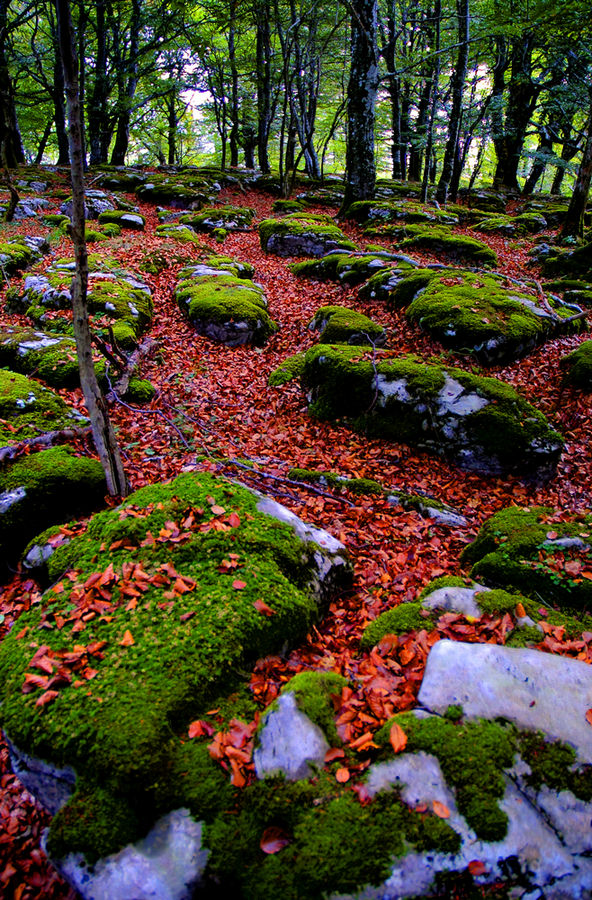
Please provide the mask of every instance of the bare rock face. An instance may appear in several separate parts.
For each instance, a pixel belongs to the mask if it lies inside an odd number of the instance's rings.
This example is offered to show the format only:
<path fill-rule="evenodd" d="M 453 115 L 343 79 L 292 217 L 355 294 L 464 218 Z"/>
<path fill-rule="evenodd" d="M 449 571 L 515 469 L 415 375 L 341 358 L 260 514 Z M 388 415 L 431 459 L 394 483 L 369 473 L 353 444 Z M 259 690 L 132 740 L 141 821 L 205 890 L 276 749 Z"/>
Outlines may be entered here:
<path fill-rule="evenodd" d="M 311 775 L 310 762 L 322 767 L 329 745 L 321 729 L 299 710 L 293 693 L 288 692 L 278 697 L 277 706 L 268 713 L 261 731 L 259 744 L 254 753 L 255 768 L 259 778 L 281 773 L 289 780 L 297 780 Z"/>

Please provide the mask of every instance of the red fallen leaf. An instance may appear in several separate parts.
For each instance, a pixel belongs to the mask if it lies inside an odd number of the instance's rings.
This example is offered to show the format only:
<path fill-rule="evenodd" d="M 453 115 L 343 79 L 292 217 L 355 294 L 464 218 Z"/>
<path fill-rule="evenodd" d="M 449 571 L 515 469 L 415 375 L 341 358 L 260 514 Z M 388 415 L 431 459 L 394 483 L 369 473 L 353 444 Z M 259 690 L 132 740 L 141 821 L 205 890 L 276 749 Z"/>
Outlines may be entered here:
<path fill-rule="evenodd" d="M 592 708 L 591 708 L 587 710 L 586 715 L 586 720 L 588 724 L 592 725 Z"/>
<path fill-rule="evenodd" d="M 427 803 L 423 802 L 421 802 L 414 807 L 414 811 L 418 813 L 423 813 L 427 812 L 428 808 Z"/>
<path fill-rule="evenodd" d="M 232 512 L 228 518 L 228 523 L 234 528 L 240 526 L 240 517 L 236 512 Z"/>
<path fill-rule="evenodd" d="M 260 849 L 265 853 L 269 855 L 274 854 L 280 851 L 291 843 L 291 838 L 281 828 L 272 826 L 266 829 L 263 833 L 260 843 Z"/>
<path fill-rule="evenodd" d="M 340 767 L 336 772 L 335 777 L 338 782 L 343 784 L 350 780 L 350 773 L 348 768 L 344 767 Z"/>
<path fill-rule="evenodd" d="M 434 813 L 439 817 L 445 819 L 450 816 L 450 811 L 447 806 L 439 801 L 435 800 L 432 804 L 432 808 Z"/>
<path fill-rule="evenodd" d="M 125 631 L 123 638 L 119 643 L 122 646 L 132 646 L 135 642 L 130 630 L 129 629 Z"/>
<path fill-rule="evenodd" d="M 405 749 L 408 741 L 407 735 L 403 730 L 398 723 L 394 723 L 391 728 L 389 736 L 391 744 L 395 753 L 398 753 Z"/>
<path fill-rule="evenodd" d="M 31 673 L 25 673 L 25 681 L 22 687 L 22 693 L 31 693 L 36 688 L 46 689 L 48 684 L 48 677 Z"/>
<path fill-rule="evenodd" d="M 275 611 L 268 606 L 263 600 L 257 599 L 252 603 L 256 610 L 266 616 L 270 616 L 275 615 Z"/>
<path fill-rule="evenodd" d="M 44 707 L 55 700 L 58 696 L 58 691 L 52 690 L 47 690 L 37 699 L 35 705 L 39 707 Z"/>
<path fill-rule="evenodd" d="M 558 538 L 558 533 L 555 531 L 550 531 L 546 533 L 546 538 L 549 540 L 554 540 Z"/>
<path fill-rule="evenodd" d="M 523 604 L 519 602 L 516 606 L 515 611 L 517 618 L 521 618 L 525 617 L 526 613 Z"/>
<path fill-rule="evenodd" d="M 203 720 L 196 720 L 189 725 L 188 731 L 188 735 L 191 739 L 196 737 L 207 736 L 211 736 L 215 730 L 211 724 Z"/>
<path fill-rule="evenodd" d="M 238 579 L 237 579 L 233 581 L 232 586 L 235 590 L 240 590 L 244 589 L 247 585 L 245 582 Z"/>
<path fill-rule="evenodd" d="M 471 860 L 468 865 L 468 870 L 471 875 L 475 877 L 482 875 L 487 873 L 487 869 L 483 862 L 479 860 Z"/>
<path fill-rule="evenodd" d="M 224 515 L 226 510 L 222 507 L 218 505 L 211 505 L 211 510 L 214 515 Z"/>
<path fill-rule="evenodd" d="M 34 657 L 30 664 L 31 667 L 39 669 L 49 675 L 53 673 L 54 661 L 45 654 L 39 657 Z"/>
<path fill-rule="evenodd" d="M 325 763 L 329 763 L 337 759 L 342 759 L 346 756 L 342 748 L 331 748 L 326 752 L 324 760 Z"/>

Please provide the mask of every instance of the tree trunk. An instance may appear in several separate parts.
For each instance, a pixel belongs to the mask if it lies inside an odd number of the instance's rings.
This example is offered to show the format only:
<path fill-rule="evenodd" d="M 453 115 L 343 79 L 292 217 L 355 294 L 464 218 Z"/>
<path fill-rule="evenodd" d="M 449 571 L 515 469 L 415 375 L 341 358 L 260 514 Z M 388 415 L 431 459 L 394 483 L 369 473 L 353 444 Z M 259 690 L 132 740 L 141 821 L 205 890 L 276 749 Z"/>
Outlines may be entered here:
<path fill-rule="evenodd" d="M 64 73 L 64 79 L 69 121 L 69 139 L 73 200 L 72 223 L 72 236 L 76 265 L 76 271 L 72 286 L 73 323 L 77 350 L 81 385 L 90 420 L 94 440 L 98 455 L 105 472 L 108 491 L 113 496 L 126 495 L 128 488 L 116 438 L 110 422 L 106 405 L 99 388 L 94 368 L 87 302 L 88 268 L 85 234 L 84 189 L 84 172 L 82 147 L 81 111 L 79 102 L 77 64 L 74 47 L 73 32 L 69 0 L 55 0 L 58 24 L 59 44 Z"/>
<path fill-rule="evenodd" d="M 40 141 L 35 159 L 33 164 L 37 166 L 42 165 L 43 157 L 54 123 L 54 119 L 50 119 L 47 123 Z"/>
<path fill-rule="evenodd" d="M 592 88 L 589 88 L 590 94 L 590 110 L 588 119 L 586 140 L 579 169 L 568 210 L 559 233 L 560 240 L 570 237 L 582 239 L 584 227 L 584 213 L 586 208 L 592 176 Z"/>
<path fill-rule="evenodd" d="M 168 165 L 174 165 L 177 161 L 177 143 L 176 138 L 177 134 L 178 120 L 176 106 L 176 96 L 173 91 L 166 97 L 167 115 L 167 129 L 168 151 Z"/>
<path fill-rule="evenodd" d="M 69 156 L 68 137 L 66 129 L 66 116 L 64 106 L 64 89 L 63 70 L 59 56 L 59 48 L 56 34 L 55 39 L 55 50 L 56 56 L 54 64 L 54 82 L 53 93 L 55 116 L 55 124 L 56 136 L 58 144 L 58 153 L 57 166 L 65 166 L 69 164 Z"/>
<path fill-rule="evenodd" d="M 560 155 L 560 159 L 566 162 L 571 161 L 578 151 L 578 142 L 572 137 L 572 124 L 568 123 L 562 130 L 562 146 Z M 557 195 L 561 194 L 561 189 L 566 170 L 565 166 L 558 165 L 555 174 L 550 191 L 551 195 Z"/>
<path fill-rule="evenodd" d="M 532 56 L 534 41 L 534 31 L 523 34 L 513 45 L 511 60 L 511 75 L 508 87 L 508 98 L 505 121 L 502 132 L 494 141 L 498 161 L 494 178 L 494 187 L 515 191 L 519 190 L 517 176 L 519 163 L 529 122 L 542 86 L 532 80 Z"/>
<path fill-rule="evenodd" d="M 140 32 L 142 0 L 132 0 L 132 16 L 130 24 L 130 44 L 127 71 L 127 80 L 123 94 L 119 99 L 119 109 L 117 119 L 117 127 L 116 136 L 111 158 L 111 165 L 124 166 L 129 144 L 129 137 L 132 108 L 138 80 L 139 31 Z"/>
<path fill-rule="evenodd" d="M 379 82 L 376 39 L 377 35 L 377 0 L 351 0 L 351 63 L 347 94 L 348 100 L 348 123 L 346 153 L 346 182 L 342 211 L 346 210 L 354 201 L 372 198 L 374 194 L 376 176 L 375 157 L 375 140 L 374 133 L 376 100 Z"/>
<path fill-rule="evenodd" d="M 18 123 L 15 103 L 13 86 L 6 57 L 5 42 L 8 29 L 7 17 L 10 0 L 0 0 L 0 157 L 2 165 L 12 168 L 25 162 L 25 155 Z"/>
<path fill-rule="evenodd" d="M 553 141 L 552 135 L 549 129 L 544 125 L 540 127 L 539 142 L 531 169 L 523 187 L 522 194 L 525 196 L 529 196 L 533 193 L 537 183 L 544 173 L 548 160 L 552 157 L 553 153 L 552 149 Z"/>
<path fill-rule="evenodd" d="M 257 150 L 259 167 L 263 174 L 269 174 L 271 170 L 268 153 L 268 145 L 272 120 L 273 120 L 271 78 L 271 44 L 269 10 L 269 4 L 264 1 L 256 4 L 257 27 L 256 38 L 256 70 L 257 92 L 257 117 L 258 121 L 257 134 Z"/>
<path fill-rule="evenodd" d="M 434 21 L 435 43 L 435 63 L 431 83 L 430 111 L 427 134 L 424 169 L 421 192 L 421 202 L 426 203 L 428 192 L 428 183 L 435 181 L 435 172 L 433 156 L 433 149 L 434 141 L 433 136 L 439 88 L 440 66 L 441 7 L 441 0 L 435 0 L 433 17 Z"/>
<path fill-rule="evenodd" d="M 232 0 L 230 4 L 230 18 L 228 36 L 228 53 L 231 76 L 231 92 L 230 115 L 231 126 L 229 135 L 230 155 L 230 166 L 236 168 L 239 163 L 239 99 L 238 82 L 239 80 L 236 62 L 236 51 L 235 42 L 236 34 L 235 30 L 236 10 L 236 0 Z"/>
<path fill-rule="evenodd" d="M 90 151 L 90 165 L 103 164 L 107 162 L 107 158 L 105 150 L 106 135 L 108 131 L 107 114 L 107 103 L 109 91 L 107 73 L 107 42 L 105 12 L 106 0 L 96 0 L 96 22 L 97 50 L 93 89 L 89 100 L 88 121 L 88 127 Z"/>
<path fill-rule="evenodd" d="M 459 50 L 451 86 L 452 99 L 447 139 L 441 173 L 436 193 L 436 200 L 441 203 L 447 203 L 455 162 L 459 158 L 460 150 L 459 144 L 463 94 L 465 84 L 468 60 L 469 46 L 469 0 L 457 0 Z M 452 200 L 457 199 L 453 195 Z"/>
<path fill-rule="evenodd" d="M 417 110 L 417 114 L 415 128 L 415 133 L 411 141 L 407 177 L 409 181 L 420 181 L 422 168 L 428 123 L 428 116 L 430 105 L 431 90 L 433 75 L 435 70 L 425 72 L 425 80 Z"/>

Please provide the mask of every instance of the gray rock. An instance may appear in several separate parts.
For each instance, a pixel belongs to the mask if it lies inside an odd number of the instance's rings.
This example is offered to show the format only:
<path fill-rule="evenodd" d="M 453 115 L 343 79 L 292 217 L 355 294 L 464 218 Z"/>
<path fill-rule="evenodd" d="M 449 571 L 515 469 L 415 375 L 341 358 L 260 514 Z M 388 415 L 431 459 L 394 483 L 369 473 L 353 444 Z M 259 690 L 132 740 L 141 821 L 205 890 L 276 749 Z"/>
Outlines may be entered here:
<path fill-rule="evenodd" d="M 84 206 L 86 219 L 91 220 L 96 220 L 101 212 L 112 211 L 116 209 L 116 204 L 108 196 L 105 192 L 97 190 L 87 190 L 85 193 L 85 201 Z M 73 201 L 70 199 L 61 204 L 59 209 L 62 214 L 67 215 L 71 218 L 72 215 Z"/>
<path fill-rule="evenodd" d="M 420 704 L 431 711 L 441 713 L 451 704 L 461 704 L 466 716 L 490 718 L 505 717 L 523 728 L 542 731 L 552 739 L 558 739 L 571 744 L 583 763 L 592 763 L 592 729 L 586 719 L 586 711 L 592 707 L 592 668 L 583 662 L 528 649 L 509 648 L 488 644 L 472 644 L 443 640 L 435 644 L 430 653 L 418 698 Z"/>
<path fill-rule="evenodd" d="M 476 594 L 489 590 L 477 584 L 473 587 L 463 587 L 449 586 L 437 589 L 425 597 L 422 602 L 422 606 L 427 609 L 439 609 L 461 613 L 478 619 L 482 613 L 475 599 Z"/>
<path fill-rule="evenodd" d="M 193 820 L 188 810 L 178 809 L 161 818 L 144 839 L 135 844 L 126 846 L 118 853 L 100 860 L 92 867 L 87 866 L 81 854 L 70 854 L 64 859 L 54 862 L 64 876 L 85 900 L 191 900 L 204 872 L 209 851 L 202 847 L 202 823 Z"/>
<path fill-rule="evenodd" d="M 70 766 L 60 768 L 52 764 L 26 754 L 12 743 L 6 735 L 12 767 L 14 772 L 25 787 L 41 804 L 51 815 L 55 815 L 67 801 L 73 792 L 76 779 L 76 773 Z"/>
<path fill-rule="evenodd" d="M 286 779 L 291 781 L 309 777 L 312 773 L 310 763 L 322 766 L 329 747 L 327 740 L 321 729 L 299 710 L 293 693 L 289 691 L 278 696 L 277 704 L 266 714 L 258 736 L 259 742 L 253 756 L 256 771 L 258 778 L 282 774 Z"/>

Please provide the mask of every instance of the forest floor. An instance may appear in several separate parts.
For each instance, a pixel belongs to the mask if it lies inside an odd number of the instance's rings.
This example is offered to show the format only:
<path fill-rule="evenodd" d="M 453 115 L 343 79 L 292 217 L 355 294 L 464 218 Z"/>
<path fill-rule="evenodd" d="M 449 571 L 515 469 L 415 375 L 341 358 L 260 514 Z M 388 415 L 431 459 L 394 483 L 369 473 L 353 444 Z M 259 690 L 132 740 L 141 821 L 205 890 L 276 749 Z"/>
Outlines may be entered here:
<path fill-rule="evenodd" d="M 268 376 L 288 355 L 312 346 L 317 337 L 306 326 L 320 305 L 338 304 L 358 309 L 387 327 L 389 349 L 442 358 L 442 347 L 381 302 L 360 302 L 356 288 L 299 280 L 288 271 L 287 261 L 261 252 L 256 230 L 229 235 L 222 246 L 206 235 L 202 240 L 215 252 L 251 262 L 268 298 L 270 314 L 281 327 L 263 349 L 223 347 L 197 335 L 178 310 L 173 294 L 181 264 L 172 264 L 157 276 L 144 276 L 153 291 L 155 313 L 150 335 L 158 344 L 158 354 L 144 361 L 141 374 L 156 386 L 156 398 L 143 410 L 115 404 L 112 411 L 132 488 L 164 480 L 191 469 L 221 473 L 268 492 L 305 520 L 333 532 L 349 549 L 355 568 L 354 590 L 335 599 L 324 619 L 302 644 L 285 657 L 269 657 L 256 663 L 250 685 L 263 707 L 276 696 L 281 685 L 301 669 L 316 668 L 341 672 L 356 685 L 338 713 L 351 743 L 358 741 L 360 772 L 368 762 L 362 750 L 391 713 L 413 707 L 430 645 L 444 636 L 503 644 L 507 625 L 503 618 L 484 617 L 476 623 L 454 614 L 442 617 L 437 630 L 416 632 L 382 644 L 369 653 L 358 648 L 364 626 L 384 610 L 415 597 L 421 588 L 436 576 L 462 574 L 458 556 L 486 518 L 504 506 L 543 504 L 570 513 L 589 510 L 592 481 L 591 396 L 562 387 L 558 360 L 585 339 L 585 334 L 557 338 L 511 366 L 488 368 L 486 373 L 511 384 L 547 416 L 567 442 L 556 476 L 545 487 L 524 483 L 513 477 L 487 479 L 458 469 L 445 461 L 401 445 L 356 434 L 343 427 L 310 420 L 305 397 L 296 381 L 275 389 L 267 385 Z M 75 896 L 47 861 L 39 843 L 49 819 L 10 771 L 6 744 L 0 744 L 0 894 L 15 900 L 64 900 Z M 452 528 L 392 506 L 381 498 L 316 492 L 286 480 L 293 466 L 373 479 L 409 493 L 426 493 L 447 503 L 467 518 L 468 526 Z M 88 248 L 100 254 L 104 246 L 128 268 L 137 269 L 148 253 L 176 253 L 182 246 L 154 235 L 157 219 L 154 206 L 139 204 L 146 221 L 145 234 L 127 233 L 105 244 Z M 536 277 L 537 269 L 527 265 L 530 239 L 507 239 L 478 235 L 499 253 L 499 270 L 516 278 Z M 37 586 L 19 573 L 0 590 L 1 637 L 24 609 Z M 223 190 L 220 201 L 254 207 L 258 220 L 271 214 L 272 197 L 260 193 Z M 539 648 L 575 657 L 579 650 L 559 634 L 547 634 Z M 445 354 L 455 365 L 477 372 L 470 358 Z M 4 315 L 0 292 L 0 324 L 25 323 L 24 317 Z M 47 229 L 24 222 L 14 229 L 23 233 L 47 233 Z M 362 247 L 366 244 L 361 232 L 345 223 L 342 228 Z M 66 238 L 52 248 L 57 256 L 71 253 L 71 242 Z M 65 398 L 83 408 L 80 392 L 61 392 Z M 413 254 L 416 259 L 434 262 L 437 257 Z M 183 253 L 191 256 L 191 245 L 182 245 Z M 93 453 L 89 442 L 79 449 Z"/>

